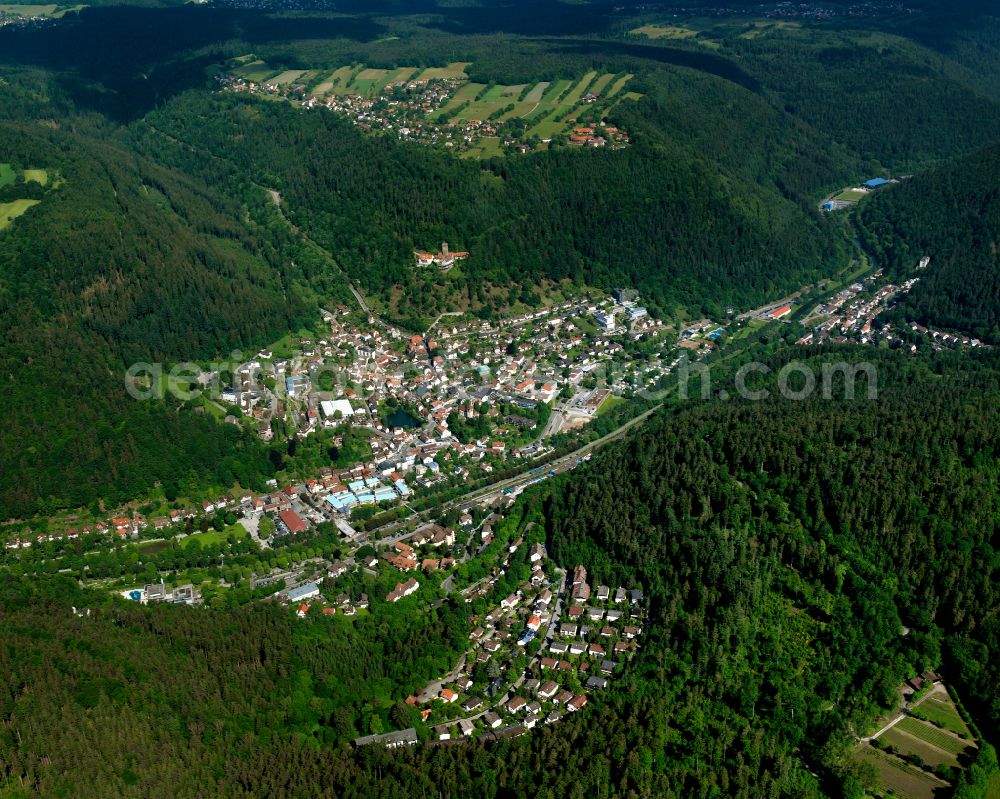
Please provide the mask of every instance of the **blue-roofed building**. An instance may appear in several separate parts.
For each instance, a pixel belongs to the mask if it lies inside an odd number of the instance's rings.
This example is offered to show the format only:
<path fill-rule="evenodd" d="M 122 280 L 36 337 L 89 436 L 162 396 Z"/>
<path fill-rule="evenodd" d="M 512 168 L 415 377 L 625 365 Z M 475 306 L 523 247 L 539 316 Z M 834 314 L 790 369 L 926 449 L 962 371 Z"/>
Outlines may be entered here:
<path fill-rule="evenodd" d="M 402 479 L 395 481 L 394 486 L 399 493 L 401 497 L 406 497 L 410 495 L 410 490 L 404 481 Z"/>
<path fill-rule="evenodd" d="M 376 489 L 374 493 L 376 501 L 381 502 L 396 499 L 396 494 L 391 487 L 381 487 Z"/>
<path fill-rule="evenodd" d="M 357 494 L 357 501 L 362 504 L 375 504 L 375 496 L 372 492 L 365 491 Z"/>
<path fill-rule="evenodd" d="M 359 480 L 350 482 L 348 486 L 349 490 L 355 493 L 365 490 L 366 486 L 364 480 Z"/>
<path fill-rule="evenodd" d="M 313 582 L 308 582 L 290 590 L 287 595 L 289 602 L 298 602 L 318 595 L 320 591 L 318 586 Z"/>
<path fill-rule="evenodd" d="M 884 178 L 874 178 L 867 181 L 863 184 L 866 188 L 872 189 L 881 187 L 888 184 L 890 181 Z"/>

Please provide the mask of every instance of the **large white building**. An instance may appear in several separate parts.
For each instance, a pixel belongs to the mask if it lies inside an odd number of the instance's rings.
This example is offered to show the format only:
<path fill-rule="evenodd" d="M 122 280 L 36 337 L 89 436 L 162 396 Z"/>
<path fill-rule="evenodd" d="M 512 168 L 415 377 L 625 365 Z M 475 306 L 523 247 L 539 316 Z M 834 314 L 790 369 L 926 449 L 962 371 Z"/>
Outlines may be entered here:
<path fill-rule="evenodd" d="M 343 418 L 347 418 L 353 415 L 355 412 L 349 400 L 345 399 L 340 399 L 336 400 L 325 400 L 320 403 L 323 416 L 328 419 L 334 418 L 338 410 Z"/>

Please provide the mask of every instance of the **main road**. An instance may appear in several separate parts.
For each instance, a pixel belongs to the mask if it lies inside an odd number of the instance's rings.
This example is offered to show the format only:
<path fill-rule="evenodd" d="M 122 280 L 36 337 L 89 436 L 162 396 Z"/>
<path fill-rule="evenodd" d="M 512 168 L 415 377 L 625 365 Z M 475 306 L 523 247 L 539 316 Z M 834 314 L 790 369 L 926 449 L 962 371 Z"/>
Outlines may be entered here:
<path fill-rule="evenodd" d="M 409 535 L 409 529 L 397 533 L 401 528 L 408 528 L 412 522 L 419 521 L 433 514 L 439 514 L 456 507 L 465 508 L 485 499 L 494 498 L 507 489 L 525 486 L 536 477 L 539 469 L 550 471 L 564 471 L 576 463 L 576 461 L 597 449 L 622 437 L 630 430 L 641 424 L 662 407 L 661 403 L 635 417 L 610 433 L 592 441 L 565 455 L 546 461 L 532 463 L 529 469 L 517 475 L 477 489 L 428 509 L 370 531 L 369 535 L 375 534 L 382 535 L 375 543 L 380 546 L 390 545 Z"/>

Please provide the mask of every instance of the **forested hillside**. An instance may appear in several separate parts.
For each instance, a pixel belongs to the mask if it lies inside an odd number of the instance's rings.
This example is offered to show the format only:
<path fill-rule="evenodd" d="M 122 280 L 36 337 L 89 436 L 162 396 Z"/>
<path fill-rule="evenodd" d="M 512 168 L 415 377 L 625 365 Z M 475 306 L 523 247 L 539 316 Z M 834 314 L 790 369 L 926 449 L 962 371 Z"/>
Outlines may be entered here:
<path fill-rule="evenodd" d="M 133 361 L 174 362 L 228 355 L 233 349 L 263 343 L 312 317 L 271 241 L 259 237 L 242 225 L 240 208 L 191 179 L 152 164 L 121 149 L 81 137 L 8 125 L 2 129 L 8 152 L 23 164 L 47 166 L 61 180 L 41 201 L 0 234 L 0 367 L 4 379 L 5 423 L 0 430 L 0 506 L 7 517 L 85 505 L 102 497 L 116 503 L 149 489 L 158 479 L 176 490 L 180 484 L 256 482 L 270 466 L 259 444 L 204 418 L 155 402 L 137 402 L 125 393 L 124 371 Z"/>
<path fill-rule="evenodd" d="M 920 282 L 901 304 L 895 316 L 928 325 L 957 330 L 995 344 L 1000 344 L 1000 145 L 994 145 L 893 187 L 866 204 L 858 218 L 866 245 L 898 275 L 919 276 Z M 914 269 L 924 255 L 932 258 L 927 268 L 918 272 Z"/>
<path fill-rule="evenodd" d="M 150 124 L 193 147 L 225 159 L 280 190 L 292 219 L 336 256 L 347 271 L 369 290 L 386 296 L 395 287 L 415 284 L 412 248 L 437 246 L 443 239 L 473 255 L 462 268 L 468 294 L 474 299 L 487 286 L 566 280 L 607 289 L 635 284 L 658 308 L 720 313 L 727 304 L 748 305 L 835 269 L 846 253 L 838 229 L 783 198 L 775 187 L 762 187 L 732 170 L 724 177 L 704 158 L 670 143 L 647 122 L 647 139 L 618 154 L 567 150 L 482 163 L 380 137 L 366 136 L 328 112 L 304 113 L 280 104 L 190 94 L 149 117 Z M 433 318 L 425 293 L 404 291 L 403 317 Z M 762 182 L 768 179 L 769 163 L 757 164 Z"/>
<path fill-rule="evenodd" d="M 695 403 L 670 409 L 626 441 L 595 457 L 586 469 L 545 485 L 524 500 L 514 520 L 544 524 L 549 551 L 563 566 L 583 562 L 596 580 L 640 582 L 651 600 L 652 613 L 642 650 L 604 701 L 515 741 L 389 752 L 373 746 L 353 753 L 343 741 L 363 707 L 327 716 L 343 699 L 331 681 L 346 645 L 323 621 L 299 622 L 266 608 L 232 611 L 135 606 L 98 608 L 91 617 L 75 618 L 67 608 L 96 602 L 65 582 L 4 582 L 0 622 L 8 646 L 1 652 L 4 778 L 28 796 L 144 796 L 168 781 L 182 796 L 546 796 L 783 797 L 858 796 L 868 777 L 847 759 L 855 732 L 864 728 L 901 679 L 923 668 L 940 666 L 960 688 L 986 734 L 997 734 L 1000 713 L 992 666 L 1000 655 L 995 543 L 1000 512 L 1000 363 L 992 353 L 964 359 L 947 353 L 929 361 L 879 355 L 879 399 Z M 401 639 L 395 622 L 379 634 L 388 651 L 362 642 L 350 668 L 389 676 L 388 660 L 405 663 L 432 650 L 431 637 L 449 623 L 447 605 Z M 779 353 L 770 365 L 776 369 L 790 356 Z"/>

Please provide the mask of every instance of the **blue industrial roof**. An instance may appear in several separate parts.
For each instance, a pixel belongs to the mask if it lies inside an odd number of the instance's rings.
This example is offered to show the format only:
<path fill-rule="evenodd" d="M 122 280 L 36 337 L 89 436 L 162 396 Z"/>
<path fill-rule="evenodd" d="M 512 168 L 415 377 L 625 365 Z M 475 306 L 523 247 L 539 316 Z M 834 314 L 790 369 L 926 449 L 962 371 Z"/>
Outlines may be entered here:
<path fill-rule="evenodd" d="M 865 182 L 864 185 L 869 188 L 875 188 L 885 185 L 890 182 L 884 178 L 875 178 Z"/>

